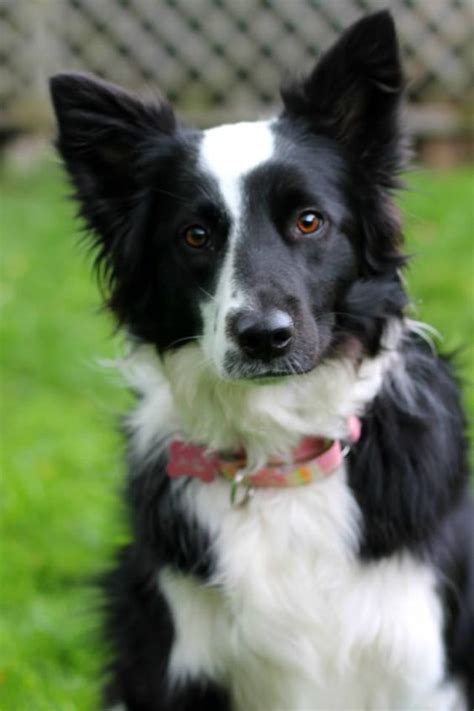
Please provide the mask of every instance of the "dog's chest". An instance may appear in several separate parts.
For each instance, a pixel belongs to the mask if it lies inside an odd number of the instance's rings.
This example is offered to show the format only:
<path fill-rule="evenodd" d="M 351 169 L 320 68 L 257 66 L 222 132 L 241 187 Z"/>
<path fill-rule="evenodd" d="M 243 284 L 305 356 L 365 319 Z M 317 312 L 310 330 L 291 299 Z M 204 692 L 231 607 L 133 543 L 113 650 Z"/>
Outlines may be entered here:
<path fill-rule="evenodd" d="M 431 572 L 407 555 L 372 564 L 362 564 L 355 555 L 359 531 L 360 514 L 342 472 L 307 489 L 259 493 L 247 508 L 229 509 L 227 484 L 199 487 L 187 493 L 187 505 L 210 532 L 215 546 L 217 572 L 208 586 L 191 577 L 165 570 L 159 581 L 171 606 L 176 632 L 169 671 L 175 676 L 211 677 L 231 689 L 236 709 L 339 709 L 414 708 L 435 689 L 442 677 L 444 667 L 441 610 Z"/>

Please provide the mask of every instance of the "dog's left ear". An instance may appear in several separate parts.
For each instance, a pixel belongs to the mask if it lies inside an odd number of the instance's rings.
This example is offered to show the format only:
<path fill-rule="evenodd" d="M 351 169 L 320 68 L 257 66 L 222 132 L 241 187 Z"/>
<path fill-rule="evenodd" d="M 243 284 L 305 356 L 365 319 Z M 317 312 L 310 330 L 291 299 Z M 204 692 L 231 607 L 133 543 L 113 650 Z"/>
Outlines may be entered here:
<path fill-rule="evenodd" d="M 350 159 L 356 160 L 361 168 L 383 174 L 387 177 L 400 169 L 403 156 L 398 118 L 404 83 L 394 22 L 388 11 L 381 11 L 363 18 L 347 29 L 329 51 L 323 55 L 311 74 L 301 81 L 283 87 L 282 92 L 286 116 L 307 118 L 315 132 L 328 136 L 344 146 Z"/>

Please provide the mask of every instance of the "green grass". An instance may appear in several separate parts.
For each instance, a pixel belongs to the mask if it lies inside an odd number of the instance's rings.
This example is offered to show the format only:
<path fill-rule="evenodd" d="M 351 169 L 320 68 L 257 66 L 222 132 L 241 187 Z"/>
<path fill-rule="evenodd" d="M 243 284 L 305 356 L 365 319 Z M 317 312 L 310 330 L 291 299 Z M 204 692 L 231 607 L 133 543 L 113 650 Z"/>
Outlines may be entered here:
<path fill-rule="evenodd" d="M 115 545 L 125 536 L 116 492 L 123 476 L 120 439 L 115 431 L 116 417 L 129 400 L 113 374 L 97 367 L 97 357 L 113 357 L 116 347 L 111 339 L 112 323 L 97 312 L 98 294 L 84 253 L 72 239 L 77 230 L 60 172 L 49 163 L 26 175 L 4 168 L 1 187 L 2 346 L 1 413 L 2 500 L 0 663 L 0 708 L 10 710 L 87 710 L 98 706 L 98 672 L 103 654 L 96 640 L 97 602 L 86 581 L 106 563 Z M 408 179 L 412 189 L 402 200 L 408 224 L 409 250 L 417 255 L 408 275 L 420 319 L 430 322 L 445 335 L 444 347 L 449 350 L 472 342 L 474 313 L 473 172 L 465 169 L 444 175 L 414 174 Z M 465 377 L 473 379 L 474 354 L 471 344 L 462 354 Z M 468 387 L 469 411 L 474 412 L 473 392 Z"/>

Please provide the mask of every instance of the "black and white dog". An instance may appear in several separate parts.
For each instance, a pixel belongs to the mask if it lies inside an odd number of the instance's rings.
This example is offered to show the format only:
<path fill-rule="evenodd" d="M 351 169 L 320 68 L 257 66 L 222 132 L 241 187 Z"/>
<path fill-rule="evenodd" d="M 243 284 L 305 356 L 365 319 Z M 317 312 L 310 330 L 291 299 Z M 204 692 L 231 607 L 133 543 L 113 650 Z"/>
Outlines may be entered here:
<path fill-rule="evenodd" d="M 403 79 L 393 21 L 387 12 L 375 13 L 350 26 L 307 77 L 283 88 L 283 112 L 272 120 L 232 124 L 201 131 L 181 125 L 166 102 L 146 103 L 113 86 L 75 73 L 52 78 L 52 94 L 59 125 L 58 145 L 97 248 L 98 266 L 108 288 L 109 305 L 135 346 L 124 368 L 138 395 L 138 406 L 128 420 L 130 474 L 127 488 L 133 537 L 106 581 L 108 635 L 114 653 L 105 703 L 136 711 L 232 709 L 236 711 L 382 710 L 462 711 L 474 705 L 474 523 L 467 491 L 466 443 L 458 390 L 448 362 L 436 355 L 417 324 L 406 318 L 401 226 L 392 196 L 404 162 L 405 144 L 400 124 Z"/>

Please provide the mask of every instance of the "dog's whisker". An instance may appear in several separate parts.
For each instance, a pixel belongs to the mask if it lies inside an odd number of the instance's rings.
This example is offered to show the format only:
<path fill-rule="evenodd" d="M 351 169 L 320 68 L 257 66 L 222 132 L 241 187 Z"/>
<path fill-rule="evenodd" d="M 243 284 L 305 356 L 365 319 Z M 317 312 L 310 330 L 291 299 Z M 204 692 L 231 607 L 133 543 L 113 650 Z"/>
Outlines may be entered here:
<path fill-rule="evenodd" d="M 189 342 L 195 341 L 195 342 L 199 341 L 199 337 L 197 336 L 189 336 L 185 337 L 179 338 L 171 342 L 168 347 L 169 349 L 173 349 L 174 348 L 178 345 Z"/>
<path fill-rule="evenodd" d="M 216 299 L 216 295 L 213 295 L 211 294 L 201 286 L 198 286 L 199 290 L 205 294 L 211 301 L 215 301 Z"/>

